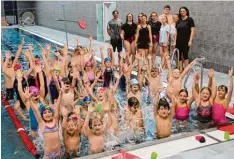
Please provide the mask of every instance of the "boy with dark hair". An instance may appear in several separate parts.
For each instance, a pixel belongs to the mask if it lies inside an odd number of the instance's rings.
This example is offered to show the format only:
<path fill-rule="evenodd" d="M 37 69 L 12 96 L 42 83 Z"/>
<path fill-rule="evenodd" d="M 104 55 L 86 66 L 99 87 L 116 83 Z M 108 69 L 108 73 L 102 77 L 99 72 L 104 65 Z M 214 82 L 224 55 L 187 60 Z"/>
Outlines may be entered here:
<path fill-rule="evenodd" d="M 175 108 L 174 110 L 175 103 L 173 99 L 172 102 L 172 108 L 170 108 L 170 106 L 167 100 L 164 98 L 159 99 L 160 89 L 158 89 L 155 97 L 155 101 L 154 114 L 156 122 L 156 137 L 159 138 L 164 138 L 170 136 L 171 132 L 172 124 L 172 120 L 175 113 Z"/>
<path fill-rule="evenodd" d="M 161 23 L 162 21 L 162 17 L 166 16 L 168 20 L 168 23 L 170 26 L 173 21 L 173 17 L 170 13 L 170 9 L 171 9 L 169 5 L 165 5 L 164 8 L 163 14 L 159 16 L 159 19 L 158 19 Z"/>
<path fill-rule="evenodd" d="M 107 31 L 110 37 L 110 43 L 112 46 L 115 53 L 116 49 L 116 47 L 119 54 L 122 50 L 122 41 L 120 36 L 121 28 L 123 24 L 122 20 L 118 18 L 119 13 L 117 12 L 119 11 L 115 10 L 112 12 L 113 18 L 114 19 L 111 19 L 108 23 L 107 27 Z M 120 57 L 119 58 L 120 60 Z"/>

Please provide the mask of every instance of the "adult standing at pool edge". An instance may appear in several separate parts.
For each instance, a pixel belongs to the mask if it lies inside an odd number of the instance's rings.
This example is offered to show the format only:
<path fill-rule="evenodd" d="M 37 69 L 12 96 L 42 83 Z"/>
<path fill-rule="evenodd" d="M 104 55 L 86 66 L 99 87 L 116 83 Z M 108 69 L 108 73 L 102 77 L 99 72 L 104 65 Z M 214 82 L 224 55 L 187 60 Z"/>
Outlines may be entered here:
<path fill-rule="evenodd" d="M 118 52 L 119 53 L 122 51 L 122 40 L 120 36 L 121 31 L 121 27 L 123 24 L 122 20 L 118 18 L 119 12 L 116 10 L 115 9 L 112 13 L 112 14 L 114 18 L 108 22 L 107 29 L 107 31 L 110 37 L 110 44 L 112 45 L 114 53 L 116 51 L 116 47 Z M 118 57 L 119 55 L 118 53 Z M 119 58 L 120 60 L 120 57 Z"/>
<path fill-rule="evenodd" d="M 183 62 L 185 63 L 185 67 L 189 64 L 188 55 L 189 49 L 192 44 L 193 36 L 194 38 L 195 27 L 194 20 L 190 17 L 189 16 L 189 10 L 185 7 L 181 7 L 179 10 L 179 20 L 176 25 L 177 33 L 176 44 L 176 48 L 178 48 L 180 53 L 179 61 L 179 65 L 180 71 L 181 73 L 183 70 Z"/>

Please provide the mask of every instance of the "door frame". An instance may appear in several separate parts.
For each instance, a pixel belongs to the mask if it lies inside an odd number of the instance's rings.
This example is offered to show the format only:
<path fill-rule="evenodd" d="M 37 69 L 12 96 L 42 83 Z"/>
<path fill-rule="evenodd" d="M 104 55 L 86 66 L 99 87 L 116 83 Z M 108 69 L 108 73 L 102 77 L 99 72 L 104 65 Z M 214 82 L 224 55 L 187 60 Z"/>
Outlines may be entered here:
<path fill-rule="evenodd" d="M 109 19 L 106 23 L 105 5 L 106 4 L 115 4 L 115 10 L 116 8 L 116 2 L 102 2 L 103 8 L 103 36 L 104 42 L 107 42 L 111 40 L 109 39 L 107 39 L 105 35 L 109 34 L 107 32 L 107 26 Z"/>

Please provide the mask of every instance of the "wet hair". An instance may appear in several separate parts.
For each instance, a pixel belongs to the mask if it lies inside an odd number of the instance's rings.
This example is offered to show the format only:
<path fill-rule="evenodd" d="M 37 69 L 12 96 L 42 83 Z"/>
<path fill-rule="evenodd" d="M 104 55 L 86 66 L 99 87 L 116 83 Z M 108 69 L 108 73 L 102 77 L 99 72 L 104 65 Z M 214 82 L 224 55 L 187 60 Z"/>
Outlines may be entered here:
<path fill-rule="evenodd" d="M 156 12 L 152 12 L 149 17 L 149 18 L 148 22 L 152 22 L 152 14 L 156 14 L 156 16 L 158 16 Z"/>
<path fill-rule="evenodd" d="M 137 98 L 136 97 L 132 97 L 128 99 L 128 106 L 131 107 L 139 105 L 139 102 Z"/>
<path fill-rule="evenodd" d="M 185 9 L 186 10 L 186 14 L 189 18 L 190 13 L 189 15 L 189 11 L 187 7 L 184 6 L 180 8 L 179 11 L 179 17 L 181 20 L 181 12 L 180 14 L 181 9 Z"/>
<path fill-rule="evenodd" d="M 74 112 L 69 112 L 71 113 L 68 113 L 67 117 L 67 121 L 69 121 L 69 117 L 75 114 Z"/>
<path fill-rule="evenodd" d="M 185 89 L 181 89 L 179 92 L 179 94 L 183 92 L 186 93 L 187 97 L 188 95 L 188 91 Z"/>
<path fill-rule="evenodd" d="M 93 121 L 94 121 L 98 120 L 102 122 L 102 120 L 101 115 L 97 112 L 91 112 L 89 118 L 89 128 L 92 129 L 92 127 Z"/>
<path fill-rule="evenodd" d="M 11 61 L 13 62 L 15 58 L 14 56 L 10 56 L 12 57 L 8 60 Z M 5 62 L 6 58 L 5 59 L 4 57 L 3 62 Z"/>
<path fill-rule="evenodd" d="M 64 84 L 69 85 L 71 84 L 71 80 L 70 82 L 69 78 L 65 77 L 63 77 L 62 80 L 64 83 Z"/>
<path fill-rule="evenodd" d="M 200 92 L 201 92 L 206 89 L 207 90 L 209 91 L 211 97 L 212 94 L 211 89 L 208 87 L 203 87 Z"/>
<path fill-rule="evenodd" d="M 168 8 L 170 11 L 171 7 L 169 5 L 165 5 L 164 8 L 164 9 Z"/>
<path fill-rule="evenodd" d="M 112 13 L 113 16 L 116 12 L 119 14 L 118 10 L 114 10 Z"/>
<path fill-rule="evenodd" d="M 158 103 L 157 110 L 161 109 L 159 108 L 161 107 L 168 108 L 169 111 L 170 107 L 168 101 L 163 97 L 162 99 L 161 97 Z"/>
<path fill-rule="evenodd" d="M 132 24 L 133 22 L 133 14 L 129 13 L 126 15 L 126 24 L 128 21 L 128 16 L 131 15 L 132 17 Z"/>
<path fill-rule="evenodd" d="M 218 89 L 224 89 L 227 93 L 228 91 L 228 90 L 227 86 L 223 85 L 220 85 L 219 87 L 218 85 Z"/>

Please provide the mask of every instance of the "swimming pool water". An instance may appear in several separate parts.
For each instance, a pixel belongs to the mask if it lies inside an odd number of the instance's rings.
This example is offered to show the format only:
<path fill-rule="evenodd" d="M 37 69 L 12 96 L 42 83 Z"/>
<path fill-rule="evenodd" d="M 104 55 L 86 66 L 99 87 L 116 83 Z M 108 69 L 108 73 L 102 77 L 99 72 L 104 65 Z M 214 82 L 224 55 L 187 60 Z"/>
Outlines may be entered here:
<path fill-rule="evenodd" d="M 2 112 L 1 114 L 2 122 L 2 130 L 1 128 L 2 136 L 2 158 L 9 158 L 13 159 L 26 158 L 34 158 L 30 154 L 24 147 L 18 136 L 17 132 L 11 121 L 9 116 L 5 110 L 5 109 L 1 108 Z M 16 28 L 12 29 L 2 29 L 2 33 L 1 38 L 2 42 L 1 45 L 3 54 L 5 50 L 9 50 L 12 52 L 12 56 L 17 50 L 18 46 L 21 42 L 21 38 L 24 37 L 25 41 L 25 45 L 23 49 L 27 49 L 27 46 L 31 43 L 34 47 L 34 54 L 40 56 L 40 49 L 36 43 L 38 42 L 45 46 L 46 43 L 51 44 L 51 46 L 55 46 L 51 42 Z M 153 115 L 153 107 L 152 100 L 148 96 L 148 89 L 143 87 L 142 92 L 142 107 L 143 115 L 145 123 L 146 138 L 142 139 L 149 141 L 155 139 L 155 121 Z M 182 131 L 192 131 L 196 129 L 195 122 L 192 117 L 196 115 L 195 106 L 193 105 L 190 112 L 189 124 L 188 129 L 184 130 L 180 130 L 176 129 L 176 124 L 174 120 L 173 123 L 172 134 L 179 133 Z M 117 101 L 123 108 L 126 103 L 126 93 L 119 90 L 116 96 Z M 83 148 L 82 156 L 87 154 L 88 150 L 88 145 L 86 140 L 82 137 L 82 150 Z M 28 67 L 24 57 L 21 54 L 19 61 L 23 66 L 26 70 Z M 28 122 L 23 122 L 24 126 L 28 129 Z M 3 87 L 3 75 L 1 83 Z M 129 142 L 134 145 L 134 143 Z"/>

